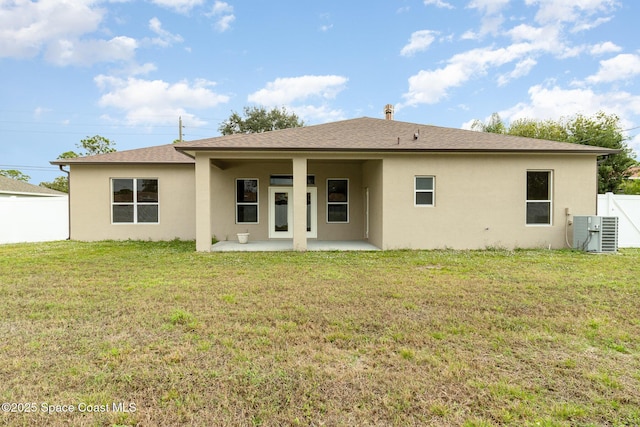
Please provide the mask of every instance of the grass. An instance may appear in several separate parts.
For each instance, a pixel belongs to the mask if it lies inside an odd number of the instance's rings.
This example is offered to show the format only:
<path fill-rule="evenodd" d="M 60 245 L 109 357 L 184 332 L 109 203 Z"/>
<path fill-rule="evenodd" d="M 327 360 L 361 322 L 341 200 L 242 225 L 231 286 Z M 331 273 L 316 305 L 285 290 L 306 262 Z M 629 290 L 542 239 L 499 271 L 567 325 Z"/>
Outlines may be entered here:
<path fill-rule="evenodd" d="M 0 246 L 0 402 L 34 403 L 37 410 L 31 413 L 0 413 L 0 423 L 11 425 L 265 425 L 304 425 L 623 426 L 640 424 L 640 250 L 625 250 L 616 255 L 597 256 L 571 251 L 399 251 L 360 253 L 195 253 L 193 242 L 58 242 Z M 44 412 L 48 405 L 75 405 L 75 412 Z"/>

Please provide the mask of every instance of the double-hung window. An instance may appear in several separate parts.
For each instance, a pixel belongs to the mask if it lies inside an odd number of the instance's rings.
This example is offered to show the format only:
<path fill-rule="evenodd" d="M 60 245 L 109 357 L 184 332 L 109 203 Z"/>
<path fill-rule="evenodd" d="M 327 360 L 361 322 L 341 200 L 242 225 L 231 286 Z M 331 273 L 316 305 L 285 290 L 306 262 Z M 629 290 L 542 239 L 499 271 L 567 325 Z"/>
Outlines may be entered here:
<path fill-rule="evenodd" d="M 435 178 L 432 176 L 415 176 L 415 183 L 414 188 L 415 196 L 414 201 L 416 206 L 434 206 L 435 200 Z"/>
<path fill-rule="evenodd" d="M 131 224 L 146 223 L 159 223 L 159 210 L 158 179 L 134 178 L 114 178 L 111 180 L 112 188 L 112 223 L 127 223 Z"/>
<path fill-rule="evenodd" d="M 236 180 L 236 223 L 248 223 L 253 224 L 258 223 L 258 179 L 246 179 L 242 178 Z"/>
<path fill-rule="evenodd" d="M 552 171 L 527 171 L 526 208 L 526 225 L 551 225 L 552 221 Z"/>
<path fill-rule="evenodd" d="M 348 179 L 327 179 L 327 222 L 332 223 L 347 223 L 349 220 L 349 196 L 348 191 L 349 183 Z"/>

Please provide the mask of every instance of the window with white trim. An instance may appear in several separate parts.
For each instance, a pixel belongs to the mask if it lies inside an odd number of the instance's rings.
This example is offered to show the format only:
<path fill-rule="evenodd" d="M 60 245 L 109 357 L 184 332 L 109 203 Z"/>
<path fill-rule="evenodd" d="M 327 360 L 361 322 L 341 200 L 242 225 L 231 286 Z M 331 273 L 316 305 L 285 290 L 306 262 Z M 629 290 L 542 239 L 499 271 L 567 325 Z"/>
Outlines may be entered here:
<path fill-rule="evenodd" d="M 241 224 L 254 224 L 258 223 L 258 179 L 249 179 L 241 178 L 236 180 L 236 223 Z"/>
<path fill-rule="evenodd" d="M 551 225 L 552 221 L 552 172 L 547 170 L 537 171 L 527 171 L 526 206 L 526 225 Z"/>
<path fill-rule="evenodd" d="M 327 179 L 327 222 L 332 223 L 347 223 L 349 220 L 349 183 L 348 179 Z"/>
<path fill-rule="evenodd" d="M 435 177 L 431 176 L 415 176 L 414 187 L 414 191 L 415 195 L 414 200 L 415 206 L 434 206 L 435 200 Z"/>
<path fill-rule="evenodd" d="M 155 224 L 159 223 L 159 210 L 158 179 L 136 178 L 112 178 L 111 182 L 112 192 L 112 223 L 117 224 L 123 223 L 136 224 L 140 223 Z"/>

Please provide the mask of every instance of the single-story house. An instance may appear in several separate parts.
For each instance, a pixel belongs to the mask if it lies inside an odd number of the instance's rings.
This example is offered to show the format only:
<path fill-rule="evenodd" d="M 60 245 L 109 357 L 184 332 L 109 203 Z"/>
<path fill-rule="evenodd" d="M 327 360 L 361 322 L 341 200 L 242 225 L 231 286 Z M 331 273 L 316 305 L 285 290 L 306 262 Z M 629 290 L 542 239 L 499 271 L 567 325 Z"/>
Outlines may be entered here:
<path fill-rule="evenodd" d="M 50 197 L 67 197 L 66 193 L 61 192 L 44 187 L 31 184 L 27 182 L 10 178 L 4 176 L 0 176 L 0 198 L 26 198 L 41 197 L 45 198 Z"/>
<path fill-rule="evenodd" d="M 212 240 L 235 240 L 237 233 L 249 232 L 253 241 L 290 239 L 293 250 L 307 250 L 307 241 L 366 241 L 380 249 L 484 248 L 489 247 L 565 247 L 570 215 L 596 215 L 597 198 L 597 159 L 617 150 L 588 146 L 365 117 L 311 126 L 253 134 L 239 134 L 52 162 L 70 167 L 71 208 L 71 238 L 81 240 L 123 239 L 195 239 L 198 252 L 212 250 Z"/>

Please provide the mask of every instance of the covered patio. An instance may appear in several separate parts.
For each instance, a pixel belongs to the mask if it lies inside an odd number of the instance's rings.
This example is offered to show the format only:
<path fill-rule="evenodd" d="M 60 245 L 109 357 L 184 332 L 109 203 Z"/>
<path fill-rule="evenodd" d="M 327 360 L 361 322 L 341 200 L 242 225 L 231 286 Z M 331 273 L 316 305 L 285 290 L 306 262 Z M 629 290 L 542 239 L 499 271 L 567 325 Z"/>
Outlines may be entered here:
<path fill-rule="evenodd" d="M 211 252 L 261 252 L 290 251 L 294 251 L 293 239 L 280 239 L 278 240 L 250 241 L 244 244 L 242 244 L 237 241 L 220 241 L 211 246 Z M 307 245 L 307 251 L 377 251 L 381 249 L 368 242 L 363 240 L 359 241 L 330 241 L 308 240 Z"/>

